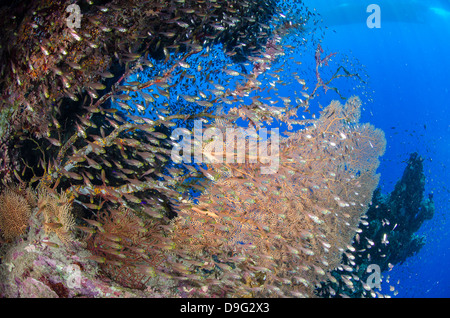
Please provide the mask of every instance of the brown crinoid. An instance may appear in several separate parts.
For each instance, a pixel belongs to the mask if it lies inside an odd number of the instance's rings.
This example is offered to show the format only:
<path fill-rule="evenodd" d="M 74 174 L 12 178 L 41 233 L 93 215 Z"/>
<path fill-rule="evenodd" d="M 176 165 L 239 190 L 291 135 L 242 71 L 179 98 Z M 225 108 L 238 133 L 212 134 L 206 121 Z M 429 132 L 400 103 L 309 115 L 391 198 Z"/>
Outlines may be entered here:
<path fill-rule="evenodd" d="M 73 241 L 72 232 L 75 225 L 75 220 L 71 212 L 72 205 L 68 197 L 64 192 L 59 195 L 50 193 L 47 190 L 41 189 L 38 194 L 38 203 L 39 213 L 43 213 L 44 217 L 44 224 L 46 233 L 54 232 L 63 244 L 67 246 Z"/>

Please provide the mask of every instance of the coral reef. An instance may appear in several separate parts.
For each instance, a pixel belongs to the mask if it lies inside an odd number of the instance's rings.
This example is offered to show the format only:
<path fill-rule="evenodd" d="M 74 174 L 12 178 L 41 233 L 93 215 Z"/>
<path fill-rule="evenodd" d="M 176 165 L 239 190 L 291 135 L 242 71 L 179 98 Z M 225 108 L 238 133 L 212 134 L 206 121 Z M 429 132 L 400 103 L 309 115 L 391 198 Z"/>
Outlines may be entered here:
<path fill-rule="evenodd" d="M 390 271 L 394 265 L 403 263 L 407 258 L 416 254 L 425 244 L 425 237 L 415 234 L 426 220 L 430 220 L 434 214 L 433 194 L 429 194 L 428 198 L 424 199 L 425 183 L 425 176 L 423 170 L 423 159 L 416 153 L 412 153 L 407 161 L 407 165 L 401 178 L 396 184 L 394 190 L 389 194 L 383 195 L 380 188 L 375 189 L 371 203 L 364 219 L 359 226 L 359 230 L 352 243 L 353 256 L 351 260 L 347 255 L 343 255 L 343 266 L 350 266 L 354 270 L 347 273 L 342 267 L 331 272 L 331 274 L 335 279 L 322 284 L 318 291 L 322 296 L 333 296 L 340 297 L 344 296 L 357 297 L 376 297 L 375 293 L 368 288 L 366 282 L 369 275 L 367 269 L 370 264 L 377 264 L 382 272 Z M 341 277 L 345 275 L 355 275 L 358 279 L 347 285 Z"/>
<path fill-rule="evenodd" d="M 80 5 L 82 29 L 67 27 L 67 6 L 74 1 L 30 1 L 2 10 L 0 14 L 12 13 L 13 23 L 5 26 L 0 54 L 6 62 L 1 69 L 1 144 L 0 178 L 35 187 L 37 196 L 27 233 L 22 222 L 19 228 L 23 237 L 1 246 L 1 295 L 8 297 L 181 297 L 280 296 L 312 297 L 316 286 L 329 271 L 339 265 L 365 213 L 379 178 L 375 171 L 386 144 L 383 132 L 369 124 L 359 123 L 361 99 L 342 96 L 338 89 L 330 86 L 335 79 L 358 77 L 339 65 L 331 78 L 323 78 L 322 68 L 327 67 L 335 53 L 325 54 L 323 48 L 312 40 L 315 62 L 310 90 L 299 74 L 307 72 L 299 61 L 286 68 L 286 59 L 293 59 L 307 41 L 297 35 L 306 32 L 305 23 L 313 16 L 300 1 L 291 6 L 273 1 L 190 1 L 89 1 Z M 268 146 L 272 149 L 257 160 L 246 153 L 243 162 L 235 161 L 236 152 L 221 152 L 216 139 L 174 155 L 178 142 L 174 135 L 176 128 L 188 133 L 242 127 L 255 131 L 277 122 L 287 127 L 286 136 L 279 136 L 279 148 L 273 133 Z M 308 110 L 317 95 L 332 89 L 345 103 L 333 101 L 316 116 Z M 261 175 L 269 159 L 276 156 L 273 170 Z M 232 157 L 232 162 L 210 161 L 212 156 Z M 263 137 L 257 143 L 259 150 L 267 139 Z M 284 97 L 282 87 L 290 92 Z"/>
<path fill-rule="evenodd" d="M 260 29 L 260 24 L 266 22 L 274 12 L 274 1 L 230 1 L 218 0 L 213 2 L 186 0 L 181 2 L 164 0 L 152 1 L 89 1 L 81 6 L 81 28 L 70 28 L 66 25 L 70 14 L 65 10 L 73 1 L 59 1 L 43 0 L 17 2 L 1 8 L 0 15 L 4 17 L 0 25 L 3 31 L 1 35 L 0 57 L 3 62 L 0 72 L 0 89 L 2 96 L 0 107 L 0 145 L 7 143 L 13 138 L 20 143 L 26 137 L 55 138 L 53 131 L 61 125 L 73 125 L 74 118 L 69 118 L 71 113 L 82 113 L 81 104 L 85 97 L 96 100 L 103 95 L 103 90 L 111 88 L 111 77 L 117 79 L 136 62 L 142 67 L 144 62 L 140 57 L 150 55 L 160 59 L 170 59 L 169 50 L 181 52 L 204 45 L 220 42 L 225 43 L 228 51 L 234 51 L 234 59 L 244 59 L 248 53 L 259 49 L 267 36 L 255 31 Z M 0 164 L 15 160 L 17 150 L 7 148 Z M 1 174 L 10 180 L 12 169 L 1 169 Z"/>
<path fill-rule="evenodd" d="M 47 235 L 43 224 L 44 218 L 42 214 L 38 215 L 35 210 L 30 220 L 30 230 L 26 238 L 18 240 L 11 244 L 6 244 L 0 247 L 1 256 L 0 275 L 0 297 L 42 298 L 103 297 L 119 297 L 123 298 L 130 297 L 175 297 L 168 290 L 160 292 L 153 291 L 150 287 L 144 291 L 128 289 L 121 286 L 103 276 L 98 275 L 99 269 L 97 263 L 91 260 L 92 254 L 76 242 L 69 248 L 60 248 L 64 246 L 57 236 L 50 239 Z"/>

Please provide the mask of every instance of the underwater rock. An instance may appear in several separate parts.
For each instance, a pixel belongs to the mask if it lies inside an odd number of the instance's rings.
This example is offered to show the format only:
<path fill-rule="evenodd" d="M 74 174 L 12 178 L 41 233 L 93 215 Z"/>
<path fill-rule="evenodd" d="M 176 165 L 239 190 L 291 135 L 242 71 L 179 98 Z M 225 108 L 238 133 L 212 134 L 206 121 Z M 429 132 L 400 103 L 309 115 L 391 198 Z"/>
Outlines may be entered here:
<path fill-rule="evenodd" d="M 74 242 L 70 248 L 63 245 L 56 234 L 46 235 L 43 224 L 43 215 L 37 216 L 34 212 L 30 222 L 30 229 L 26 235 L 12 243 L 0 245 L 0 297 L 17 298 L 62 298 L 85 297 L 91 298 L 98 297 L 132 297 L 136 298 L 145 297 L 175 297 L 167 291 L 155 292 L 150 288 L 143 291 L 125 288 L 115 283 L 100 273 L 97 263 L 88 259 L 92 255 L 78 242 Z"/>
<path fill-rule="evenodd" d="M 337 282 L 328 281 L 315 291 L 321 296 L 326 297 L 334 296 L 339 297 L 343 296 L 358 297 L 374 297 L 375 293 L 364 284 L 369 276 L 367 269 L 370 264 L 377 264 L 382 272 L 390 270 L 394 265 L 403 263 L 407 258 L 416 254 L 425 244 L 425 236 L 416 234 L 423 222 L 432 218 L 434 214 L 434 207 L 433 194 L 429 194 L 428 198 L 424 199 L 425 185 L 425 176 L 423 170 L 423 158 L 416 153 L 411 153 L 407 165 L 400 180 L 396 184 L 394 190 L 389 194 L 382 194 L 380 187 L 374 191 L 372 202 L 366 214 L 367 218 L 359 225 L 360 231 L 355 237 L 352 246 L 357 252 L 352 254 L 356 257 L 352 261 L 343 254 L 343 265 L 353 263 L 358 267 L 357 274 L 359 281 L 354 281 L 353 288 L 348 288 L 342 279 L 343 272 L 342 267 L 330 272 Z"/>

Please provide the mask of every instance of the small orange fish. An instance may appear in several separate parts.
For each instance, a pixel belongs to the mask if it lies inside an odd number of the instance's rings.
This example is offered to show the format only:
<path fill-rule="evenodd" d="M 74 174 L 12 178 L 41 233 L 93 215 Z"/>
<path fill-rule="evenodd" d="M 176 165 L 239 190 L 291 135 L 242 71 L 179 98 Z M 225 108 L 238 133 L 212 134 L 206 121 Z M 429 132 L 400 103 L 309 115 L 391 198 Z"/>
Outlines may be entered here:
<path fill-rule="evenodd" d="M 63 225 L 60 223 L 53 222 L 51 223 L 44 223 L 44 225 L 49 227 L 50 228 L 54 230 L 61 228 Z"/>
<path fill-rule="evenodd" d="M 46 137 L 45 138 L 53 145 L 59 147 L 62 145 L 60 141 L 54 138 Z"/>
<path fill-rule="evenodd" d="M 106 259 L 105 257 L 98 256 L 94 255 L 92 255 L 85 258 L 93 261 L 94 261 L 98 263 L 105 263 Z"/>
<path fill-rule="evenodd" d="M 120 242 L 122 239 L 122 238 L 116 235 L 108 233 L 102 233 L 102 236 L 108 239 L 116 242 Z"/>
<path fill-rule="evenodd" d="M 53 247 L 58 248 L 59 246 L 59 245 L 53 242 L 47 241 L 40 241 L 43 243 L 51 247 Z"/>
<path fill-rule="evenodd" d="M 97 221 L 84 218 L 82 219 L 84 220 L 88 223 L 99 228 L 102 228 L 103 226 L 103 224 Z"/>
<path fill-rule="evenodd" d="M 92 234 L 96 233 L 96 230 L 92 228 L 81 226 L 74 226 L 77 228 L 87 233 Z"/>

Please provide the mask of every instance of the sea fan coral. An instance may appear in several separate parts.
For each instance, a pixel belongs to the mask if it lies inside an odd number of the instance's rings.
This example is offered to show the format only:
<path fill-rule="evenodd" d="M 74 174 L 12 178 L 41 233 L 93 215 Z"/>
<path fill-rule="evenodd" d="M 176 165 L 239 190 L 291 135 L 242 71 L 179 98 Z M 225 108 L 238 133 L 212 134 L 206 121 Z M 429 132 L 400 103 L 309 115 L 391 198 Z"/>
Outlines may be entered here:
<path fill-rule="evenodd" d="M 275 175 L 260 175 L 261 164 L 237 163 L 211 164 L 214 170 L 214 181 L 205 193 L 198 199 L 198 203 L 179 212 L 180 218 L 175 221 L 174 240 L 177 244 L 177 250 L 185 254 L 183 275 L 196 273 L 198 285 L 211 284 L 226 294 L 261 296 L 313 296 L 315 284 L 319 283 L 327 271 L 340 264 L 342 253 L 351 242 L 361 216 L 365 213 L 378 180 L 375 171 L 379 163 L 377 158 L 384 153 L 385 145 L 384 133 L 370 125 L 358 123 L 361 101 L 357 98 L 350 98 L 344 106 L 335 101 L 322 111 L 321 116 L 314 124 L 282 140 L 280 150 L 280 168 Z"/>
<path fill-rule="evenodd" d="M 8 241 L 10 241 L 25 233 L 28 226 L 28 221 L 31 214 L 31 208 L 27 198 L 10 188 L 6 188 L 0 196 L 0 228 L 2 236 Z"/>

